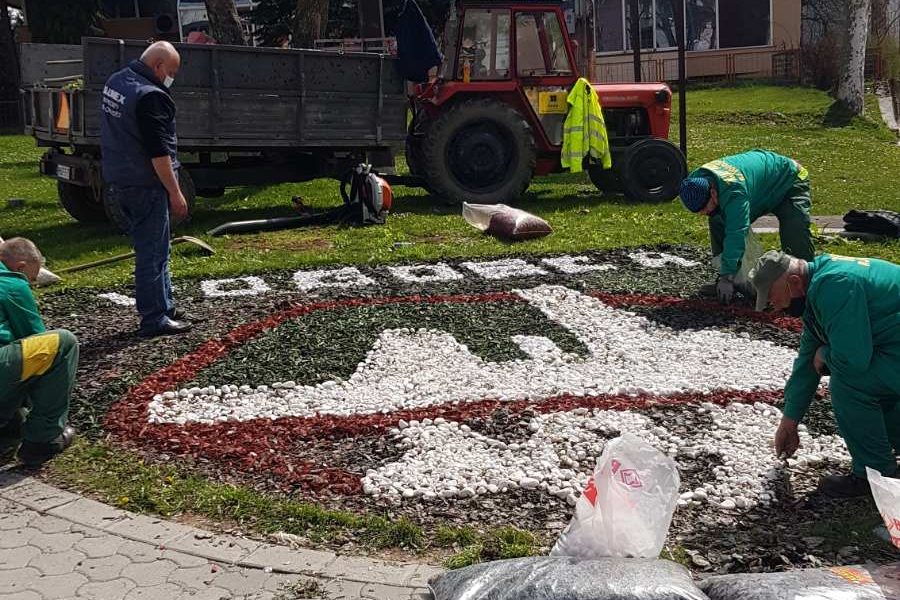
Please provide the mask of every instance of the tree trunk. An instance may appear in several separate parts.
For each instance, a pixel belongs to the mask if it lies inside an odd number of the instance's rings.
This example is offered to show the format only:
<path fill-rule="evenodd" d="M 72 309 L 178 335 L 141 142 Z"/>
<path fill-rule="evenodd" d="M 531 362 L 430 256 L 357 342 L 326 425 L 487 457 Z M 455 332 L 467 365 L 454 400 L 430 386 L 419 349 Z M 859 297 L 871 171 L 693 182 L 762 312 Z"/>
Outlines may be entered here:
<path fill-rule="evenodd" d="M 0 99 L 18 99 L 18 90 L 20 83 L 16 46 L 9 16 L 8 7 L 6 0 L 0 0 Z"/>
<path fill-rule="evenodd" d="M 866 48 L 871 10 L 871 0 L 849 0 L 848 7 L 847 29 L 848 33 L 843 50 L 837 87 L 836 97 L 852 115 L 862 115 L 864 111 L 864 73 Z"/>
<path fill-rule="evenodd" d="M 211 33 L 218 43 L 234 45 L 246 45 L 234 0 L 205 0 L 206 7 Z"/>
<path fill-rule="evenodd" d="M 296 48 L 313 48 L 315 40 L 322 37 L 328 19 L 328 0 L 297 0 L 297 5 L 292 44 Z"/>

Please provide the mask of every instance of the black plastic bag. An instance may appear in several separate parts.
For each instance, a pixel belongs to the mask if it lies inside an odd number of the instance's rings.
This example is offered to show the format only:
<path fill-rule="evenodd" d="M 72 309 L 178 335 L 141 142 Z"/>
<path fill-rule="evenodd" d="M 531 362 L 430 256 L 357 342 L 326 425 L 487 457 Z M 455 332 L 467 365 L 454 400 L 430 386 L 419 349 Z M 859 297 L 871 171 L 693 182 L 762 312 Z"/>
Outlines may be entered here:
<path fill-rule="evenodd" d="M 429 584 L 435 600 L 708 600 L 694 584 L 688 571 L 674 562 L 655 559 L 629 559 L 613 558 L 590 560 L 581 560 L 571 557 L 532 557 L 484 563 L 445 573 Z"/>
<path fill-rule="evenodd" d="M 872 210 L 866 211 L 850 210 L 843 218 L 845 224 L 844 229 L 851 232 L 868 233 L 900 238 L 900 213 L 884 210 Z"/>
<path fill-rule="evenodd" d="M 779 573 L 743 574 L 716 576 L 702 581 L 699 586 L 711 600 L 900 600 L 900 562 L 883 566 L 856 566 L 798 570 Z"/>

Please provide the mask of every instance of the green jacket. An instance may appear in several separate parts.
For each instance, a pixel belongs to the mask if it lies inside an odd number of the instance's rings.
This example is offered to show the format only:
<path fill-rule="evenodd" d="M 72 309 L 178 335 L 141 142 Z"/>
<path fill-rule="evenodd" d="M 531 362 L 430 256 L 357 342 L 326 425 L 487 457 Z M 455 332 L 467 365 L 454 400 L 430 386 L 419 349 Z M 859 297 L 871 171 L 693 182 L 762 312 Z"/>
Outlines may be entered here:
<path fill-rule="evenodd" d="M 808 263 L 810 279 L 799 352 L 785 390 L 785 416 L 800 422 L 804 417 L 818 387 L 820 378 L 813 366 L 814 355 L 820 346 L 827 346 L 822 356 L 832 374 L 852 378 L 865 386 L 865 376 L 878 349 L 890 346 L 900 347 L 900 266 L 886 261 L 864 258 L 851 258 L 825 254 Z"/>
<path fill-rule="evenodd" d="M 0 261 L 0 345 L 4 345 L 29 336 L 42 333 L 46 330 L 27 279 L 23 274 L 11 271 Z"/>
<path fill-rule="evenodd" d="M 751 150 L 740 154 L 724 157 L 706 164 L 691 173 L 691 177 L 705 177 L 716 182 L 720 210 L 725 223 L 725 232 L 720 273 L 724 275 L 737 274 L 744 252 L 746 235 L 753 222 L 761 216 L 772 212 L 784 199 L 798 177 L 805 178 L 807 173 L 792 159 L 766 150 Z"/>

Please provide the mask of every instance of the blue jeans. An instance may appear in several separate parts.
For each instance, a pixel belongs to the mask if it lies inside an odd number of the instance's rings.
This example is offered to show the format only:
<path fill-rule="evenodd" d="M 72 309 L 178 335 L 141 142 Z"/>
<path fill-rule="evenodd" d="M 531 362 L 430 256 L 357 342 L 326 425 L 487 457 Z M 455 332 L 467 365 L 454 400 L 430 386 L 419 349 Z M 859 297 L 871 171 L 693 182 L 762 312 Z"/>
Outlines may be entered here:
<path fill-rule="evenodd" d="M 168 194 L 161 184 L 150 187 L 134 187 L 109 184 L 106 191 L 110 209 L 116 211 L 125 225 L 136 255 L 134 272 L 136 306 L 141 318 L 140 328 L 144 331 L 153 331 L 160 327 L 168 315 L 175 310 L 169 269 L 170 243 L 170 232 Z"/>

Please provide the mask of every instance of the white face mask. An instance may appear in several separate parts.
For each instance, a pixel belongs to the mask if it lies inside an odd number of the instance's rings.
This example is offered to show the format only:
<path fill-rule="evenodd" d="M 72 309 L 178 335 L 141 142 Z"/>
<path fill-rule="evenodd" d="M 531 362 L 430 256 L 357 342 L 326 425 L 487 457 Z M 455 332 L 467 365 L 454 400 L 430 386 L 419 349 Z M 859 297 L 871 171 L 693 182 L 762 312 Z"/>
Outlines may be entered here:
<path fill-rule="evenodd" d="M 174 78 L 170 76 L 167 75 L 164 80 L 163 83 L 165 87 L 170 88 L 174 82 Z"/>

